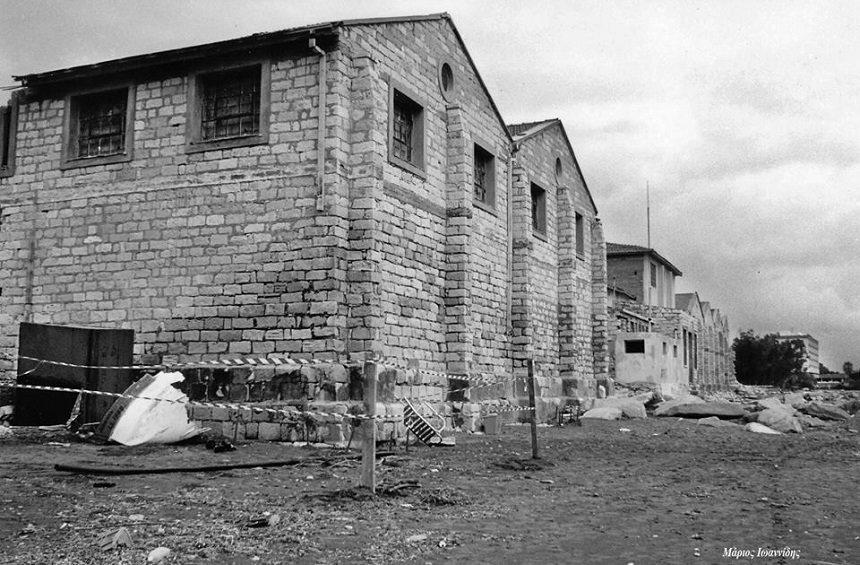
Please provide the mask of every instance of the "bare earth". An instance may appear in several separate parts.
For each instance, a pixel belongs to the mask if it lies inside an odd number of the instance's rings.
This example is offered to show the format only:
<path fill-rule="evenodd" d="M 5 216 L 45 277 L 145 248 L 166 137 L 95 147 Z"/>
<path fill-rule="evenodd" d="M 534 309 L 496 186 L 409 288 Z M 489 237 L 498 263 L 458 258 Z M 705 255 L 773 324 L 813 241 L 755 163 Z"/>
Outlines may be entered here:
<path fill-rule="evenodd" d="M 215 454 L 201 445 L 127 447 L 86 445 L 63 433 L 19 432 L 14 439 L 0 442 L 0 563 L 40 564 L 145 563 L 149 551 L 162 545 L 173 551 L 163 563 L 489 563 L 677 564 L 747 562 L 723 555 L 729 549 L 752 551 L 755 563 L 860 563 L 860 464 L 860 445 L 856 419 L 802 435 L 766 436 L 735 429 L 710 428 L 670 417 L 643 420 L 587 423 L 583 427 L 539 428 L 541 460 L 532 462 L 527 426 L 507 426 L 499 436 L 460 435 L 454 448 L 417 447 L 383 459 L 380 471 L 382 493 L 374 498 L 356 488 L 359 462 L 341 451 L 258 443 L 244 445 L 234 452 Z M 302 463 L 288 467 L 158 475 L 98 477 L 54 471 L 54 462 L 74 462 L 136 466 L 178 465 L 301 458 Z M 129 529 L 134 547 L 101 551 L 96 540 L 99 535 L 121 526 Z M 793 549 L 800 558 L 757 556 L 759 549 Z M 266 512 L 279 515 L 281 521 L 260 527 L 249 527 Z M 69 447 L 48 445 L 48 441 L 72 442 Z"/>

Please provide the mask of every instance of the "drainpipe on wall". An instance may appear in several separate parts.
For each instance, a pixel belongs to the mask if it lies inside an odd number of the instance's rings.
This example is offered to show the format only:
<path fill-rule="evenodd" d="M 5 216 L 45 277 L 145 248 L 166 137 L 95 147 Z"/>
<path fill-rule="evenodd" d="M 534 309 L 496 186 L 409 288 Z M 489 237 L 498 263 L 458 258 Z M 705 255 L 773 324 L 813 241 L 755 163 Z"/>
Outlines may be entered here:
<path fill-rule="evenodd" d="M 317 211 L 322 211 L 325 207 L 326 188 L 324 175 L 325 173 L 325 145 L 326 123 L 327 69 L 327 53 L 317 45 L 315 36 L 309 39 L 309 47 L 314 50 L 320 55 L 318 85 L 319 92 L 318 109 L 318 128 L 317 151 L 317 178 L 318 196 L 316 206 Z"/>
<path fill-rule="evenodd" d="M 508 160 L 507 173 L 507 243 L 507 285 L 506 289 L 507 323 L 508 334 L 512 333 L 512 314 L 513 274 L 513 220 L 512 216 L 513 210 L 513 177 L 512 172 L 515 156 L 518 149 L 516 143 L 513 143 L 511 152 Z"/>
<path fill-rule="evenodd" d="M 37 237 L 38 223 L 40 215 L 39 207 L 38 196 L 34 196 L 33 203 L 33 221 L 28 240 L 28 257 L 25 276 L 25 291 L 24 312 L 23 321 L 28 322 L 33 322 L 33 296 L 35 261 L 35 256 L 37 244 Z"/>

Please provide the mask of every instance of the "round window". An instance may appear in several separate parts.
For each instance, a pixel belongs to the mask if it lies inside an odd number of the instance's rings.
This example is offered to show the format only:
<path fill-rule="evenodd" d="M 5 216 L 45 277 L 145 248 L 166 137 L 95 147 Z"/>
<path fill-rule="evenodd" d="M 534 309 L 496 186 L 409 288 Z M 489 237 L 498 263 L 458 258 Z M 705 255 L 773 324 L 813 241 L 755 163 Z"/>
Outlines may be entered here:
<path fill-rule="evenodd" d="M 446 62 L 441 65 L 439 72 L 439 82 L 441 91 L 446 100 L 449 100 L 453 92 L 454 82 L 453 72 L 451 66 Z"/>

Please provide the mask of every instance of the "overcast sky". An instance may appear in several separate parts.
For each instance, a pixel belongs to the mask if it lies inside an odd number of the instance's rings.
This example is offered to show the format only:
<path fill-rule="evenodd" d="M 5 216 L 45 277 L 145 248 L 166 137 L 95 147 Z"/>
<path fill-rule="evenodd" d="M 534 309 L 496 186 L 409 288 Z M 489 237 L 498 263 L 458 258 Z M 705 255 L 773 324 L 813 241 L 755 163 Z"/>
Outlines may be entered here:
<path fill-rule="evenodd" d="M 324 21 L 350 18 L 450 12 L 507 122 L 562 118 L 600 212 L 609 241 L 646 245 L 645 185 L 651 183 L 652 246 L 684 272 L 678 291 L 693 291 L 728 314 L 733 330 L 752 328 L 761 333 L 780 330 L 807 331 L 820 340 L 823 363 L 837 371 L 847 359 L 860 366 L 860 2 L 778 1 L 505 2 L 277 1 L 58 1 L 0 0 L 0 86 L 15 84 L 10 75 L 37 72 Z"/>

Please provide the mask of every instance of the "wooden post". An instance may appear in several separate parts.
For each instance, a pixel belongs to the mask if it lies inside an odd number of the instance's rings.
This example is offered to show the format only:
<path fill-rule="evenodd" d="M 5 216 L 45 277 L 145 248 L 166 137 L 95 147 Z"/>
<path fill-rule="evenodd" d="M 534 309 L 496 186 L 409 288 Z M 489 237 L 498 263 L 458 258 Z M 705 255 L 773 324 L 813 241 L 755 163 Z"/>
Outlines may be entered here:
<path fill-rule="evenodd" d="M 377 376 L 378 368 L 375 362 L 367 361 L 364 365 L 364 400 L 365 414 L 369 418 L 363 422 L 363 440 L 361 474 L 361 485 L 368 488 L 375 495 L 376 433 L 377 426 L 375 418 L 376 414 L 377 386 Z"/>
<path fill-rule="evenodd" d="M 537 436 L 537 416 L 535 394 L 534 360 L 530 358 L 527 361 L 528 376 L 527 377 L 527 387 L 529 398 L 529 404 L 531 408 L 531 421 L 530 426 L 531 430 L 532 454 L 532 459 L 539 459 Z"/>

